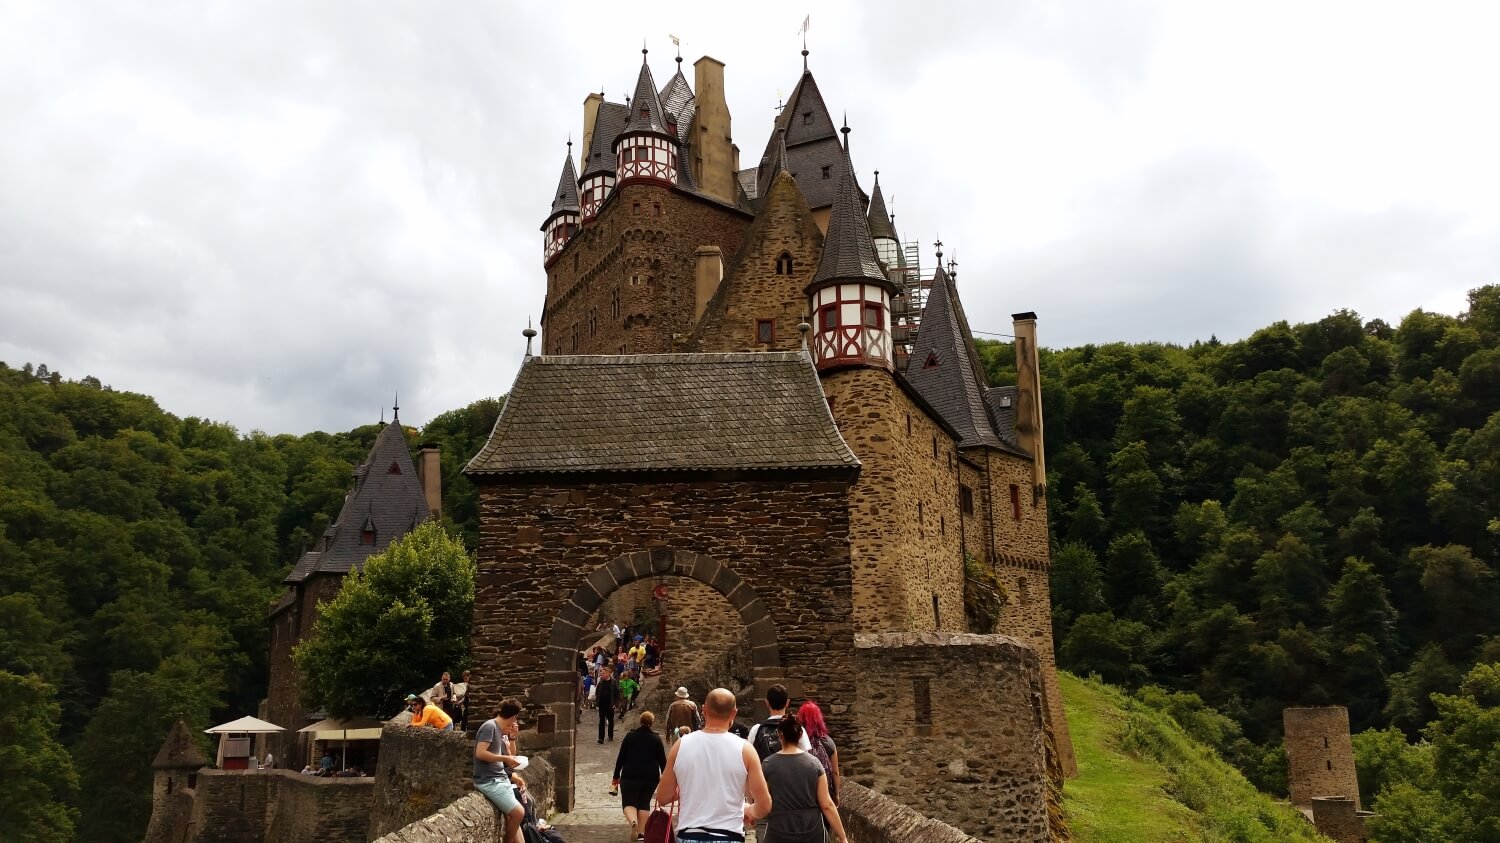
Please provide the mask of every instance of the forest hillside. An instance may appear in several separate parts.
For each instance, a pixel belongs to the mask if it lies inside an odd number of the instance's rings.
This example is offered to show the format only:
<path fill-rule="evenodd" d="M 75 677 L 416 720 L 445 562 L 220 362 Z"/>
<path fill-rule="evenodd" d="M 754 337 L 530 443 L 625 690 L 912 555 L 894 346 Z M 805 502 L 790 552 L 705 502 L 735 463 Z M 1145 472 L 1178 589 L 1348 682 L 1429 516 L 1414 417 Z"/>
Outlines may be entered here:
<path fill-rule="evenodd" d="M 1454 317 L 1415 311 L 1394 326 L 1341 311 L 1310 325 L 1277 323 L 1235 343 L 1101 345 L 1042 353 L 1054 550 L 1053 593 L 1059 660 L 1064 666 L 1161 699 L 1213 727 L 1200 738 L 1268 794 L 1286 793 L 1278 723 L 1283 705 L 1348 704 L 1369 774 L 1367 802 L 1419 832 L 1441 822 L 1450 839 L 1500 839 L 1500 667 L 1500 590 L 1500 287 L 1474 290 L 1467 313 Z M 198 730 L 223 717 L 253 712 L 266 690 L 267 610 L 291 564 L 333 518 L 379 427 L 374 422 L 345 433 L 267 434 L 167 413 L 148 397 L 29 364 L 0 367 L 0 688 L 12 703 L 0 711 L 0 776 L 13 796 L 0 804 L 0 829 L 28 840 L 138 841 L 149 813 L 150 761 L 175 718 Z M 458 470 L 486 439 L 502 401 L 486 398 L 407 431 L 410 441 L 442 446 L 445 520 L 473 546 L 478 524 L 474 491 Z M 980 344 L 993 384 L 1014 379 L 1009 346 Z M 1389 826 L 1379 840 L 1416 840 Z"/>

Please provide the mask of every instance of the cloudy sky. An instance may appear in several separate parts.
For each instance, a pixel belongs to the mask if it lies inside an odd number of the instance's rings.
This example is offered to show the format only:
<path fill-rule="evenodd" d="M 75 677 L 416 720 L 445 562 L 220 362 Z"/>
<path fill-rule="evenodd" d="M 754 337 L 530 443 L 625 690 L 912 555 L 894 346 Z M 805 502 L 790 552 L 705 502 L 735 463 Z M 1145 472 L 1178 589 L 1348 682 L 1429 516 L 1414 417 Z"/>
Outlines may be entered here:
<path fill-rule="evenodd" d="M 601 88 L 618 101 L 633 87 L 644 39 L 660 84 L 673 72 L 670 33 L 682 39 L 686 67 L 704 53 L 724 61 L 735 135 L 746 167 L 759 159 L 778 100 L 800 74 L 798 26 L 810 14 L 811 67 L 834 110 L 849 112 L 854 160 L 865 186 L 878 168 L 903 236 L 929 245 L 939 234 L 960 263 L 960 287 L 976 331 L 1006 332 L 1012 311 L 1038 311 L 1044 344 L 1241 337 L 1274 320 L 1310 321 L 1342 306 L 1393 322 L 1415 307 L 1458 313 L 1470 287 L 1500 281 L 1500 50 L 1494 49 L 1500 5 L 1475 3 L 1084 0 L 633 4 L 256 0 L 251 2 L 0 0 L 0 361 L 34 363 L 156 396 L 167 410 L 280 433 L 343 429 L 375 420 L 397 389 L 409 423 L 508 389 L 525 344 L 519 333 L 543 302 L 539 232 L 571 133 L 579 137 L 583 96 Z"/>

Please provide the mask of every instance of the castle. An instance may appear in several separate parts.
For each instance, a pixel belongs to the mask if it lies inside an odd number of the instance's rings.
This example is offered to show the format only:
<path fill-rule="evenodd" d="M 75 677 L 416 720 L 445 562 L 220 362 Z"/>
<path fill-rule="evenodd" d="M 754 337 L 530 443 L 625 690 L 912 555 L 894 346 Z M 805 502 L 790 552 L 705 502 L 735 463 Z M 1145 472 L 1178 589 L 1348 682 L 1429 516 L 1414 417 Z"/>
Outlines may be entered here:
<path fill-rule="evenodd" d="M 623 105 L 591 93 L 584 101 L 582 158 L 575 164 L 570 150 L 541 232 L 547 283 L 539 354 L 530 347 L 489 440 L 464 470 L 479 489 L 481 520 L 473 641 L 474 704 L 484 711 L 505 695 L 526 695 L 558 770 L 557 805 L 571 806 L 574 657 L 608 601 L 643 585 L 674 580 L 673 609 L 708 598 L 745 629 L 757 691 L 776 681 L 825 704 L 854 777 L 881 786 L 884 771 L 874 723 L 911 723 L 912 734 L 956 733 L 961 720 L 988 716 L 974 698 L 1014 692 L 1020 707 L 1000 717 L 1044 720 L 1057 765 L 1071 774 L 1075 765 L 1056 679 L 1051 635 L 1046 480 L 1035 314 L 1014 316 L 1018 384 L 990 387 L 980 366 L 951 263 L 922 278 L 914 251 L 902 248 L 877 178 L 867 196 L 854 170 L 848 126 L 836 128 L 804 53 L 802 71 L 756 166 L 741 170 L 724 93 L 724 64 L 706 56 L 659 87 L 644 57 L 633 94 Z M 995 632 L 1030 646 L 992 656 L 1021 678 L 1013 690 L 952 687 L 963 670 L 937 671 L 946 658 L 930 648 L 988 647 L 969 632 L 965 611 L 966 563 L 992 570 L 1007 596 Z M 1039 786 L 1041 759 L 981 759 L 971 748 L 966 765 L 997 764 L 1010 772 L 973 770 L 958 777 Z M 872 708 L 877 684 L 900 686 L 887 712 Z M 897 663 L 917 665 L 912 675 L 879 676 Z"/>

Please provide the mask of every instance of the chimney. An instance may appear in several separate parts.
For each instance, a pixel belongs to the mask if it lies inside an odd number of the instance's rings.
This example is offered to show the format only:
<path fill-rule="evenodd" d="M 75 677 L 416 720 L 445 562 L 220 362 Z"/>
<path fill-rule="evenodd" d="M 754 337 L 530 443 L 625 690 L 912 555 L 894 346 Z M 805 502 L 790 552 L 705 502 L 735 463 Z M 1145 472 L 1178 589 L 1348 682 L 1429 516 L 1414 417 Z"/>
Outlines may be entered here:
<path fill-rule="evenodd" d="M 1037 496 L 1045 495 L 1046 485 L 1043 420 L 1038 355 L 1036 339 L 1036 314 L 1032 311 L 1012 315 L 1017 365 L 1017 398 L 1015 414 L 1015 425 L 1019 444 L 1034 456 L 1033 473 L 1033 494 Z"/>
<path fill-rule="evenodd" d="M 734 204 L 737 200 L 737 150 L 732 142 L 731 119 L 725 96 L 723 63 L 705 55 L 695 63 L 694 95 L 696 106 L 690 141 L 693 158 L 691 168 L 695 181 L 702 192 L 723 202 Z"/>
<path fill-rule="evenodd" d="M 584 99 L 584 117 L 582 142 L 578 165 L 578 172 L 582 173 L 587 166 L 588 158 L 592 144 L 592 137 L 600 105 L 603 101 L 603 95 L 599 93 L 591 93 Z"/>
<path fill-rule="evenodd" d="M 722 251 L 719 246 L 700 246 L 696 251 L 695 290 L 695 323 L 702 315 L 710 299 L 714 296 L 723 277 L 723 266 Z"/>
<path fill-rule="evenodd" d="M 417 476 L 422 487 L 425 499 L 433 518 L 441 518 L 441 483 L 440 450 L 436 444 L 424 443 L 419 446 L 418 457 L 416 463 Z"/>

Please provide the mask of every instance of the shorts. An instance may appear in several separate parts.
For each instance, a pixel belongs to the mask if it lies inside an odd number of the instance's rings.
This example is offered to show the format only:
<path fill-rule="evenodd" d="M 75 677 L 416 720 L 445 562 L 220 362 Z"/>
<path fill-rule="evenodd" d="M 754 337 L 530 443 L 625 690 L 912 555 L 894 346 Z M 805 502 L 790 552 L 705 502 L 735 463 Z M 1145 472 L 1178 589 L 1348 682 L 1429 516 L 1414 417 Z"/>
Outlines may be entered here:
<path fill-rule="evenodd" d="M 653 796 L 659 782 L 627 779 L 620 782 L 620 789 L 622 808 L 631 807 L 644 811 L 650 811 Z"/>
<path fill-rule="evenodd" d="M 515 793 L 515 786 L 507 779 L 492 779 L 484 782 L 475 781 L 474 787 L 492 803 L 496 806 L 503 815 L 507 815 L 513 811 L 522 807 Z"/>

